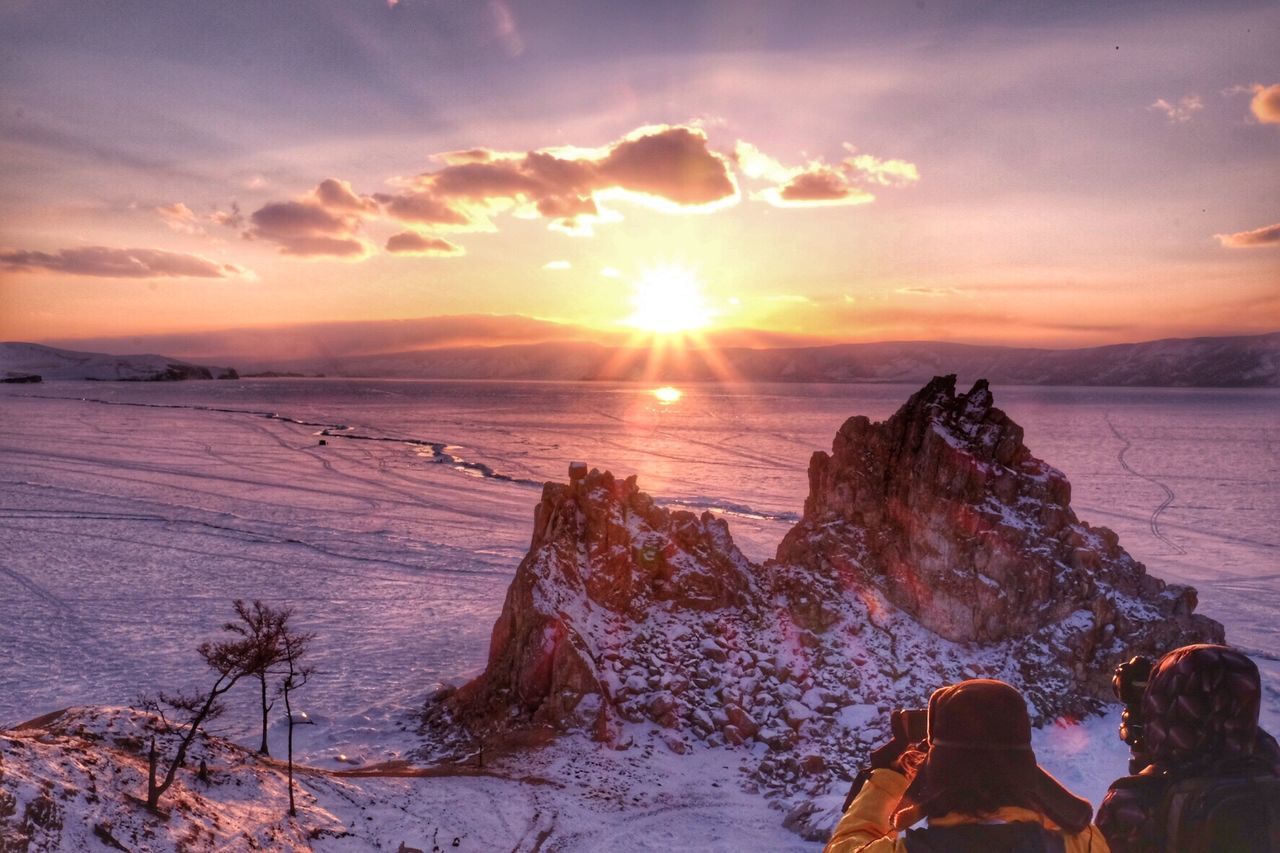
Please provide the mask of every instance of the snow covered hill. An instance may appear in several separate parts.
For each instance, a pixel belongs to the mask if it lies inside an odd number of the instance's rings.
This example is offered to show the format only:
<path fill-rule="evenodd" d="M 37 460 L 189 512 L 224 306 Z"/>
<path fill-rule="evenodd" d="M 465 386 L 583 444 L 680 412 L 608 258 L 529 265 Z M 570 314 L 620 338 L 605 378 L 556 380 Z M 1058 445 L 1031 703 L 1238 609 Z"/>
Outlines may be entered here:
<path fill-rule="evenodd" d="M 483 768 L 473 762 L 429 767 L 390 765 L 343 771 L 298 768 L 297 818 L 287 817 L 288 793 L 284 767 L 216 736 L 198 737 L 186 765 L 154 815 L 136 801 L 146 788 L 145 742 L 153 718 L 127 708 L 67 708 L 0 734 L 0 851 L 32 853 L 126 850 L 138 853 L 205 853 L 248 850 L 386 853 L 489 853 L 493 851 L 591 853 L 602 849 L 731 851 L 738 853 L 816 853 L 816 846 L 787 831 L 762 797 L 741 789 L 739 765 L 721 755 L 677 756 L 665 750 L 618 752 L 587 742 L 564 740 L 545 750 L 487 757 Z M 196 777 L 201 760 L 209 770 L 207 782 Z"/>
<path fill-rule="evenodd" d="M 122 708 L 77 708 L 55 713 L 0 735 L 0 849 L 26 851 L 193 849 L 265 849 L 281 851 L 311 850 L 309 841 L 324 832 L 342 832 L 343 822 L 316 804 L 315 797 L 303 787 L 298 795 L 299 820 L 287 818 L 288 792 L 285 773 L 279 765 L 260 761 L 247 751 L 215 737 L 196 738 L 187 766 L 194 768 L 205 762 L 210 780 L 202 783 L 191 773 L 181 773 L 161 804 L 162 816 L 147 811 L 137 798 L 146 796 L 148 715 Z"/>
<path fill-rule="evenodd" d="M 3 342 L 0 346 L 0 379 L 10 376 L 35 375 L 45 379 L 120 381 L 161 381 L 190 379 L 237 378 L 236 372 L 230 368 L 210 368 L 155 354 L 115 355 L 53 348 L 33 343 Z"/>

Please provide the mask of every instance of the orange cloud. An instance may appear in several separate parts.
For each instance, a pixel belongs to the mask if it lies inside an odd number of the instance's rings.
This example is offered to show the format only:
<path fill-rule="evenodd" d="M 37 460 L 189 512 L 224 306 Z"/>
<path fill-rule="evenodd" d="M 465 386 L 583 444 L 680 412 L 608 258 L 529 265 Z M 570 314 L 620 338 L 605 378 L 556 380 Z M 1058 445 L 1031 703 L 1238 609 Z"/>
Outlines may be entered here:
<path fill-rule="evenodd" d="M 437 155 L 446 165 L 442 169 L 417 175 L 409 188 L 397 194 L 376 196 L 390 216 L 408 222 L 469 227 L 488 227 L 488 213 L 515 209 L 551 220 L 552 227 L 571 233 L 589 233 L 591 224 L 605 220 L 595 195 L 621 190 L 635 200 L 664 204 L 670 209 L 695 209 L 736 198 L 737 187 L 728 160 L 712 151 L 702 129 L 667 125 L 643 128 L 600 149 L 555 149 L 532 151 L 522 155 L 477 148 Z"/>
<path fill-rule="evenodd" d="M 373 213 L 377 211 L 377 204 L 372 198 L 358 196 L 352 189 L 348 182 L 330 178 L 321 182 L 314 191 L 314 196 L 321 206 L 331 210 L 343 210 L 366 213 Z"/>
<path fill-rule="evenodd" d="M 333 179 L 325 179 L 308 195 L 300 200 L 267 203 L 250 216 L 251 227 L 242 233 L 246 239 L 261 239 L 276 243 L 282 254 L 301 257 L 327 257 L 362 259 L 372 251 L 370 245 L 357 235 L 363 219 L 377 214 L 378 206 L 373 199 L 356 195 L 347 183 Z"/>
<path fill-rule="evenodd" d="M 386 250 L 394 254 L 416 256 L 456 256 L 465 253 L 461 247 L 442 238 L 424 235 L 411 231 L 407 231 L 391 236 L 386 243 Z"/>
<path fill-rule="evenodd" d="M 0 250 L 0 266 L 13 271 L 46 271 L 75 275 L 114 278 L 153 278 L 176 277 L 224 278 L 235 276 L 250 276 L 249 272 L 238 265 L 213 261 L 200 256 L 152 249 L 129 248 L 123 249 L 100 246 L 62 249 L 53 254 L 38 251 Z"/>
<path fill-rule="evenodd" d="M 905 187 L 918 182 L 920 177 L 916 165 L 902 159 L 890 159 L 884 160 L 868 154 L 857 154 L 857 148 L 845 142 L 844 147 L 851 155 L 842 161 L 841 168 L 845 175 L 861 181 L 889 187 Z"/>
<path fill-rule="evenodd" d="M 1264 86 L 1256 83 L 1252 88 L 1254 95 L 1250 104 L 1251 111 L 1260 123 L 1280 124 L 1280 83 Z"/>
<path fill-rule="evenodd" d="M 229 211 L 216 211 L 210 215 L 210 221 L 218 225 L 239 230 L 243 225 L 244 219 L 238 203 L 233 202 Z"/>
<path fill-rule="evenodd" d="M 780 207 L 865 204 L 876 200 L 869 187 L 905 187 L 919 181 L 919 171 L 913 163 L 898 159 L 884 160 L 868 154 L 858 154 L 856 148 L 847 143 L 843 146 L 850 155 L 832 166 L 819 157 L 800 167 L 787 167 L 747 142 L 739 141 L 735 149 L 735 159 L 747 177 L 769 181 L 774 185 L 752 195 Z"/>
<path fill-rule="evenodd" d="M 156 207 L 155 210 L 167 226 L 171 229 L 178 232 L 196 235 L 205 233 L 203 228 L 199 224 L 197 215 L 181 202 L 175 202 L 171 204 Z"/>
<path fill-rule="evenodd" d="M 690 206 L 705 205 L 731 197 L 737 190 L 726 159 L 709 150 L 707 137 L 701 130 L 687 127 L 669 127 L 632 137 L 616 144 L 598 167 L 605 184 Z"/>
<path fill-rule="evenodd" d="M 386 213 L 393 218 L 407 223 L 436 225 L 467 226 L 472 224 L 472 219 L 466 214 L 449 206 L 447 202 L 437 198 L 429 192 L 405 192 L 395 195 L 377 194 L 373 197 L 384 205 Z"/>
<path fill-rule="evenodd" d="M 822 166 L 809 172 L 802 173 L 793 178 L 778 191 L 777 198 L 781 203 L 795 202 L 830 203 L 865 203 L 874 200 L 874 195 L 851 186 L 840 172 Z"/>
<path fill-rule="evenodd" d="M 904 187 L 920 180 L 915 165 L 903 160 L 882 160 L 845 144 L 848 156 L 832 166 L 819 159 L 797 168 L 788 168 L 741 140 L 731 158 L 712 149 L 705 129 L 691 125 L 645 126 L 599 148 L 557 147 L 518 153 L 478 147 L 435 154 L 442 167 L 397 181 L 398 190 L 362 197 L 347 182 L 326 178 L 304 199 L 272 202 L 253 212 L 246 238 L 274 241 L 284 255 L 366 258 L 372 247 L 357 233 L 365 219 L 384 218 L 411 225 L 450 231 L 495 231 L 493 218 L 501 213 L 548 221 L 548 228 L 573 236 L 591 236 L 598 224 L 621 221 L 622 216 L 601 202 L 620 198 L 670 212 L 709 212 L 735 203 L 741 199 L 735 165 L 748 177 L 776 184 L 754 196 L 780 206 L 865 204 L 875 199 L 869 187 Z M 401 253 L 459 254 L 462 249 L 438 238 L 428 238 L 413 230 L 391 238 L 386 250 Z M 430 249 L 417 241 L 437 240 Z"/>
<path fill-rule="evenodd" d="M 1214 235 L 1222 246 L 1230 248 L 1256 248 L 1280 245 L 1280 222 L 1249 231 L 1238 232 L 1230 234 L 1218 234 Z"/>
<path fill-rule="evenodd" d="M 433 157 L 448 165 L 453 165 L 471 162 L 488 162 L 492 157 L 492 152 L 482 147 L 462 150 L 438 153 Z"/>

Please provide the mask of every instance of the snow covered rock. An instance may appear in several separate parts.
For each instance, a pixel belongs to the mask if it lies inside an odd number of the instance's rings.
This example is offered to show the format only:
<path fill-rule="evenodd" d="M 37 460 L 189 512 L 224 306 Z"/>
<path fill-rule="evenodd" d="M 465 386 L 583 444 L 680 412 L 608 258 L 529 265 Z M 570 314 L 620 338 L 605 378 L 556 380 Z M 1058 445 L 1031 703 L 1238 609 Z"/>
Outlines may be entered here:
<path fill-rule="evenodd" d="M 786 535 L 777 552 L 778 560 L 825 574 L 844 573 L 884 591 L 888 598 L 926 627 L 948 639 L 963 642 L 988 642 L 1029 635 L 1073 620 L 1077 625 L 1067 638 L 1072 656 L 1094 670 L 1093 693 L 1105 688 L 1114 664 L 1128 653 L 1159 651 L 1186 640 L 1221 641 L 1222 626 L 1193 612 L 1196 602 L 1194 589 L 1164 584 L 1121 548 L 1114 532 L 1081 522 L 1070 507 L 1070 484 L 1062 472 L 1032 455 L 1023 440 L 1023 430 L 998 408 L 984 379 L 965 394 L 957 394 L 953 375 L 935 378 L 884 423 L 871 423 L 866 417 L 850 417 L 836 435 L 831 453 L 815 452 L 809 467 L 810 490 L 802 520 Z"/>
<path fill-rule="evenodd" d="M 611 473 L 575 468 L 569 485 L 548 483 L 537 506 L 530 550 L 517 571 L 492 634 L 488 664 L 483 676 L 450 695 L 446 703 L 460 720 L 508 719 L 513 709 L 524 720 L 562 727 L 589 725 L 606 738 L 612 711 L 646 717 L 656 707 L 660 718 L 675 710 L 668 701 L 654 702 L 661 677 L 681 662 L 662 656 L 668 640 L 636 631 L 654 612 L 714 612 L 746 603 L 752 567 L 734 545 L 724 521 L 709 515 L 662 509 L 638 489 L 634 477 L 619 481 Z M 694 646 L 691 660 L 726 660 L 726 653 L 717 647 L 714 657 Z M 679 680 L 686 685 L 693 679 L 696 668 Z M 601 702 L 582 703 L 588 695 L 609 700 Z"/>
<path fill-rule="evenodd" d="M 1069 505 L 1070 485 L 1059 471 L 1030 455 L 1018 426 L 995 407 L 985 381 L 959 396 L 952 376 L 934 379 L 883 424 L 852 417 L 837 434 L 831 454 L 814 454 L 804 516 L 779 546 L 777 559 L 754 565 L 741 554 L 720 518 L 660 508 L 629 479 L 575 465 L 568 484 L 547 483 L 537 507 L 530 550 L 518 568 L 492 634 L 488 665 L 477 679 L 432 701 L 426 715 L 429 753 L 497 740 L 531 726 L 582 732 L 623 750 L 647 738 L 675 752 L 708 747 L 742 748 L 752 783 L 791 807 L 834 795 L 886 734 L 890 709 L 921 706 L 935 687 L 975 676 L 1001 678 L 1022 689 L 1038 722 L 1100 710 L 1114 664 L 1132 654 L 1224 638 L 1221 625 L 1194 613 L 1195 591 L 1161 583 L 1120 547 L 1114 533 L 1079 522 Z M 816 838 L 827 832 L 834 814 L 802 814 L 791 822 Z"/>

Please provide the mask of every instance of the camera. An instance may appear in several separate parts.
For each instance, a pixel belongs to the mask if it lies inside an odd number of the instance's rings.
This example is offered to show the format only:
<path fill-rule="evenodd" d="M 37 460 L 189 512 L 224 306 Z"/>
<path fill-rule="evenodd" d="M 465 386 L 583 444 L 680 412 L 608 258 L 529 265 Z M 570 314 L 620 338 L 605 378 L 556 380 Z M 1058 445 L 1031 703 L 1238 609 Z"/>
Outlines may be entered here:
<path fill-rule="evenodd" d="M 1142 715 L 1142 703 L 1153 666 L 1151 659 L 1143 656 L 1136 656 L 1117 666 L 1112 679 L 1113 691 L 1124 707 L 1119 728 L 1119 737 L 1130 747 L 1131 757 L 1129 764 L 1130 774 L 1136 774 L 1146 766 L 1144 729 L 1146 725 Z"/>
<path fill-rule="evenodd" d="M 872 753 L 870 765 L 861 769 L 852 783 L 841 809 L 842 813 L 848 809 L 853 800 L 870 777 L 871 769 L 878 767 L 889 767 L 905 750 L 918 743 L 927 739 L 927 709 L 894 709 L 890 716 L 892 740 Z"/>
<path fill-rule="evenodd" d="M 894 737 L 899 740 L 914 744 L 927 739 L 927 709 L 898 709 L 891 716 L 891 726 Z"/>

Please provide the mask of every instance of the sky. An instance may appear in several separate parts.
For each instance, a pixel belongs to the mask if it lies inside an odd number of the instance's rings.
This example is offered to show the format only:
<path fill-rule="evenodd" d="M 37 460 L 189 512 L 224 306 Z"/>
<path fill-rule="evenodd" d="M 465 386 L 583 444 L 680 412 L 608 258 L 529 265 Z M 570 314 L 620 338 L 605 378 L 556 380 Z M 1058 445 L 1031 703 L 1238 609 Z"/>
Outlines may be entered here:
<path fill-rule="evenodd" d="M 295 329 L 345 329 L 355 352 L 693 330 L 743 344 L 924 339 L 1059 347 L 1279 330 L 1280 317 L 1280 3 L 871 2 L 386 0 L 173 3 L 11 0 L 0 8 L 0 337 L 129 351 L 162 341 L 182 356 L 202 334 L 245 341 Z"/>

